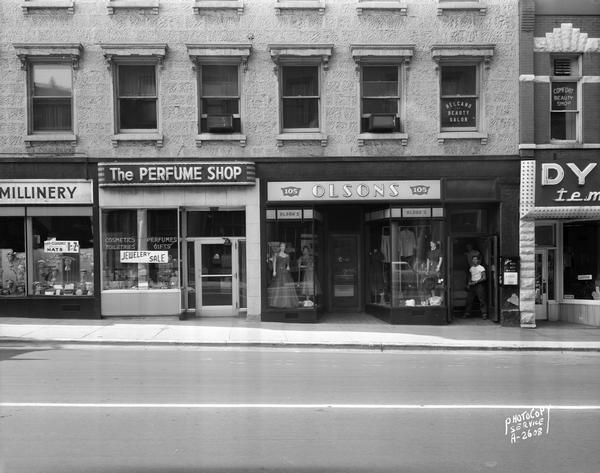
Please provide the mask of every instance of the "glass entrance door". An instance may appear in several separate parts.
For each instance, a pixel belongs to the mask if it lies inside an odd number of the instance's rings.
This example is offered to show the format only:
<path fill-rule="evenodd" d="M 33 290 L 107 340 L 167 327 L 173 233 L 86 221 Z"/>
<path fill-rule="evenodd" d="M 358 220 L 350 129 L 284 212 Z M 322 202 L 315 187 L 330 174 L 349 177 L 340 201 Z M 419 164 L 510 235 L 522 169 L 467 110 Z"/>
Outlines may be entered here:
<path fill-rule="evenodd" d="M 188 301 L 194 304 L 196 314 L 202 316 L 228 316 L 237 315 L 245 302 L 246 271 L 245 264 L 245 241 L 232 238 L 202 238 L 187 243 L 189 253 L 193 244 L 193 255 L 189 254 L 188 265 L 193 263 L 193 267 L 188 269 Z M 241 246 L 243 252 L 239 251 Z M 194 301 L 190 301 L 193 296 Z"/>
<path fill-rule="evenodd" d="M 555 249 L 537 248 L 535 254 L 535 316 L 536 320 L 548 320 L 548 301 L 555 299 L 554 271 L 555 255 Z"/>
<path fill-rule="evenodd" d="M 351 235 L 331 235 L 329 239 L 330 243 L 329 247 L 332 291 L 331 292 L 330 304 L 332 310 L 343 309 L 349 309 L 358 310 L 360 305 L 359 294 L 359 265 L 360 257 L 359 253 L 358 236 L 353 234 Z"/>

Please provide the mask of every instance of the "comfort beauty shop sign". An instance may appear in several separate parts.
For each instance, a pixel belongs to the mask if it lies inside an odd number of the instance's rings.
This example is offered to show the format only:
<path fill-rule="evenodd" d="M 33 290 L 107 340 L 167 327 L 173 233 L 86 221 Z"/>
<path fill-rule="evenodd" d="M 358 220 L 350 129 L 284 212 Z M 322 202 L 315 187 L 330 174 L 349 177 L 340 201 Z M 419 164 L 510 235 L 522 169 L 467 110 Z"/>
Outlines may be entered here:
<path fill-rule="evenodd" d="M 364 201 L 407 200 L 423 200 L 440 199 L 440 180 L 412 180 L 408 181 L 333 181 L 291 182 L 268 182 L 268 200 L 281 202 L 294 201 Z"/>
<path fill-rule="evenodd" d="M 82 180 L 58 180 L 54 181 L 42 180 L 0 180 L 0 204 L 80 204 L 89 204 L 93 203 L 92 181 Z"/>
<path fill-rule="evenodd" d="M 255 181 L 255 172 L 254 163 L 240 162 L 148 162 L 144 163 L 99 163 L 99 186 L 134 186 L 195 185 L 253 185 Z"/>
<path fill-rule="evenodd" d="M 572 159 L 563 161 L 538 162 L 536 166 L 536 206 L 600 206 L 600 166 L 597 160 L 576 160 Z"/>

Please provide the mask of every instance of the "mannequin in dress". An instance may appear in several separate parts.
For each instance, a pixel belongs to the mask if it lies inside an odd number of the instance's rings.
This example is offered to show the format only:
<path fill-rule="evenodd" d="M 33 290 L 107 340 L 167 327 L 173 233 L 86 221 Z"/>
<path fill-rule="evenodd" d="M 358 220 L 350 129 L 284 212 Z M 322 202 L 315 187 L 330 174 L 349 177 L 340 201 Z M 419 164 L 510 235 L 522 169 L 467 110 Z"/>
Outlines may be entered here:
<path fill-rule="evenodd" d="M 288 308 L 296 307 L 300 304 L 296 292 L 294 282 L 290 273 L 290 256 L 285 252 L 286 242 L 281 242 L 278 251 L 273 257 L 273 278 L 271 287 L 269 289 L 269 304 L 271 307 Z"/>

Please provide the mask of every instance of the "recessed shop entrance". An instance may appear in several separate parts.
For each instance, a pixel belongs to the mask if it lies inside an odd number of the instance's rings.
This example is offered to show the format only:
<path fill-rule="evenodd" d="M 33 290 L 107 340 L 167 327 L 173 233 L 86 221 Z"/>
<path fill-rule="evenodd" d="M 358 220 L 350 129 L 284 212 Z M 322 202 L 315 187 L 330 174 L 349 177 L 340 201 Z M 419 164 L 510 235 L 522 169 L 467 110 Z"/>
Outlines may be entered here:
<path fill-rule="evenodd" d="M 245 239 L 234 237 L 187 239 L 187 281 L 186 288 L 187 312 L 193 312 L 199 316 L 236 316 L 241 311 L 246 309 L 246 243 Z"/>
<path fill-rule="evenodd" d="M 328 238 L 329 243 L 330 267 L 330 282 L 331 286 L 329 306 L 332 311 L 348 310 L 357 312 L 360 308 L 360 299 L 359 295 L 361 291 L 360 265 L 359 264 L 361 255 L 359 243 L 360 239 L 358 234 L 331 234 Z"/>

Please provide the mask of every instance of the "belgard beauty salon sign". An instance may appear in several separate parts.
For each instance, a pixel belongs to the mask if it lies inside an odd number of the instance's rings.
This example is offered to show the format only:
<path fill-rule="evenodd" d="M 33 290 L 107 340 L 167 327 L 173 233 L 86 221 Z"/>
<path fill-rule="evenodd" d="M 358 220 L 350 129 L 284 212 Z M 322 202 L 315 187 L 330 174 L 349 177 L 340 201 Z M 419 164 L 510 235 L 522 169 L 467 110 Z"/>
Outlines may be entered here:
<path fill-rule="evenodd" d="M 598 161 L 581 159 L 573 159 L 564 161 L 538 162 L 536 168 L 536 206 L 600 206 L 600 166 Z"/>
<path fill-rule="evenodd" d="M 268 200 L 273 202 L 300 201 L 362 201 L 385 200 L 425 200 L 440 199 L 440 180 L 411 180 L 409 181 L 330 181 L 268 182 Z"/>
<path fill-rule="evenodd" d="M 242 162 L 155 162 L 133 163 L 99 163 L 99 186 L 138 186 L 193 185 L 253 185 L 255 181 L 255 170 L 254 163 Z"/>

